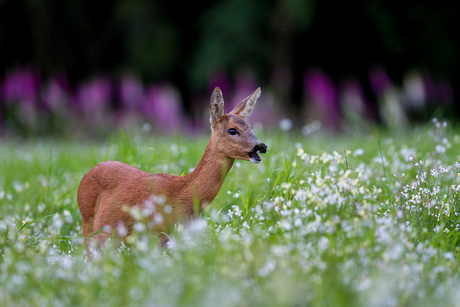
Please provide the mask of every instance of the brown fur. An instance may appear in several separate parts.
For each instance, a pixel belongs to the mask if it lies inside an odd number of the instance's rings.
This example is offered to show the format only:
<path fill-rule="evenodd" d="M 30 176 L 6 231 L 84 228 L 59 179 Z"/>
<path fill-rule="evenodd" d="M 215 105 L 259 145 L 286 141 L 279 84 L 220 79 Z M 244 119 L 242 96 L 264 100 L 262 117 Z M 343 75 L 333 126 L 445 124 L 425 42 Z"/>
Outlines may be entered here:
<path fill-rule="evenodd" d="M 124 206 L 142 208 L 146 201 L 153 195 L 165 197 L 165 204 L 155 203 L 156 211 L 164 217 L 164 222 L 154 224 L 154 232 L 158 234 L 166 231 L 180 219 L 190 219 L 211 203 L 219 191 L 235 159 L 249 160 L 248 153 L 257 145 L 263 144 L 253 135 L 250 127 L 239 115 L 245 108 L 246 101 L 254 95 L 260 95 L 260 89 L 244 100 L 234 109 L 239 111 L 227 115 L 223 114 L 223 100 L 221 90 L 216 88 L 213 93 L 210 104 L 211 120 L 211 136 L 203 156 L 194 171 L 184 176 L 176 176 L 165 174 L 152 174 L 138 169 L 121 162 L 109 161 L 98 164 L 83 177 L 78 190 L 78 202 L 82 218 L 82 233 L 85 238 L 89 238 L 93 234 L 106 226 L 110 227 L 94 237 L 98 242 L 102 242 L 106 236 L 110 237 L 115 229 L 123 224 L 127 229 L 126 235 L 130 235 L 135 220 L 124 208 Z M 229 128 L 234 128 L 239 131 L 239 135 L 235 136 L 228 133 Z M 170 205 L 172 209 L 170 214 L 165 214 L 164 209 L 166 205 Z M 155 214 L 151 214 L 148 220 L 153 221 Z"/>

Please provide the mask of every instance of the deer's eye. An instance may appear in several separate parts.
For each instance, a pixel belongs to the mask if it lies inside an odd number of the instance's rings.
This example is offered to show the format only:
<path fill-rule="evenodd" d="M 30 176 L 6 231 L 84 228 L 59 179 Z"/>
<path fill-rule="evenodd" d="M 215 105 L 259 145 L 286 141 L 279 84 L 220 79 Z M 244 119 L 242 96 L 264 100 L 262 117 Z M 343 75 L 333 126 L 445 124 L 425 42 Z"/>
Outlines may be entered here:
<path fill-rule="evenodd" d="M 228 131 L 229 134 L 232 135 L 239 135 L 238 129 L 237 131 L 235 128 L 230 128 Z"/>

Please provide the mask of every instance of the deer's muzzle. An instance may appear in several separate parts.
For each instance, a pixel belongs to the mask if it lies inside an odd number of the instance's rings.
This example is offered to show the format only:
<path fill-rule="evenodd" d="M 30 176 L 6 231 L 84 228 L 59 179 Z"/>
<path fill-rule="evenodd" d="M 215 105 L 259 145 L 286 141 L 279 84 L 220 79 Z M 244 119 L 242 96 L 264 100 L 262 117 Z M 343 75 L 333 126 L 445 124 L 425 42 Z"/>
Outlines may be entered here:
<path fill-rule="evenodd" d="M 253 149 L 249 152 L 248 153 L 249 158 L 250 162 L 257 164 L 261 162 L 262 160 L 258 154 L 261 153 L 266 153 L 267 151 L 267 147 L 264 143 L 260 143 L 256 145 L 255 145 Z"/>

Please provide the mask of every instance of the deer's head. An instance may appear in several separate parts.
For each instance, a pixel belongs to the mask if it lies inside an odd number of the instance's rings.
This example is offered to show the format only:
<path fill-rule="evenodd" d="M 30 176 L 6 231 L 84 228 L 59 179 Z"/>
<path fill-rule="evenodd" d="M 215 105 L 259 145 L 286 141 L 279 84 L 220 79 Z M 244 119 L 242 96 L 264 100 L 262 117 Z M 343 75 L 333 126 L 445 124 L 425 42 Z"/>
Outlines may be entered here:
<path fill-rule="evenodd" d="M 263 143 L 252 133 L 250 125 L 246 123 L 245 119 L 250 115 L 261 92 L 260 87 L 251 95 L 244 99 L 228 114 L 224 114 L 224 101 L 220 88 L 216 87 L 212 94 L 210 102 L 210 120 L 212 132 L 211 135 L 219 152 L 231 158 L 249 161 L 256 164 L 262 161 L 258 153 L 266 153 L 267 146 Z"/>

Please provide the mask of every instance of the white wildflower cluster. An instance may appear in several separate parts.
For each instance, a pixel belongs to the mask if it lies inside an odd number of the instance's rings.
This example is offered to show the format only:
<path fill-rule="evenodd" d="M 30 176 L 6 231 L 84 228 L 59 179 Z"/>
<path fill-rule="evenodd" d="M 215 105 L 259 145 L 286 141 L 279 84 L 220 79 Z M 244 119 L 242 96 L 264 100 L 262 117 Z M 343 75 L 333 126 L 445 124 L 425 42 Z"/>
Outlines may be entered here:
<path fill-rule="evenodd" d="M 459 227 L 459 223 L 458 216 L 460 211 L 457 205 L 460 198 L 459 187 L 455 178 L 458 177 L 459 167 L 458 163 L 452 166 L 439 166 L 430 170 L 428 174 L 424 171 L 424 167 L 423 163 L 416 162 L 419 173 L 411 183 L 404 185 L 398 195 L 396 195 L 396 201 L 393 207 L 401 209 L 406 214 L 406 218 L 409 222 L 413 215 L 418 215 L 419 222 L 422 218 L 432 230 L 438 227 L 444 227 L 444 232 L 454 231 L 458 231 Z"/>
<path fill-rule="evenodd" d="M 227 213 L 231 220 L 232 219 L 237 219 L 241 220 L 243 219 L 242 212 L 239 206 L 235 205 L 233 205 L 228 211 L 228 213 Z"/>
<path fill-rule="evenodd" d="M 48 174 L 40 169 L 33 175 L 6 180 L 0 175 L 0 306 L 51 305 L 65 306 L 75 304 L 118 305 L 123 301 L 138 305 L 182 306 L 249 305 L 335 305 L 346 297 L 355 306 L 415 305 L 457 305 L 460 269 L 458 247 L 460 188 L 460 156 L 454 149 L 460 146 L 460 137 L 447 133 L 447 123 L 436 120 L 428 132 L 402 145 L 397 138 L 383 138 L 380 146 L 375 136 L 367 138 L 376 146 L 360 143 L 349 150 L 335 144 L 325 151 L 317 149 L 326 147 L 299 142 L 278 152 L 274 148 L 258 168 L 248 168 L 244 162 L 234 168 L 225 183 L 224 190 L 197 220 L 182 220 L 165 233 L 154 232 L 155 225 L 165 222 L 172 210 L 163 197 L 153 196 L 138 206 L 124 209 L 135 219 L 133 225 L 120 225 L 119 231 L 126 231 L 132 226 L 132 235 L 123 242 L 114 242 L 109 234 L 104 246 L 87 253 L 82 245 L 81 218 L 75 196 L 79 181 L 84 174 L 61 170 Z M 164 151 L 173 153 L 173 159 L 185 158 L 186 148 L 168 143 Z M 35 155 L 20 154 L 21 163 L 35 163 Z M 181 165 L 166 161 L 156 168 L 176 169 Z M 141 166 L 149 163 L 132 159 Z M 14 163 L 16 154 L 8 162 Z M 185 163 L 180 173 L 188 168 Z"/>
<path fill-rule="evenodd" d="M 446 160 L 445 151 L 452 146 L 444 134 L 447 123 L 441 123 L 434 118 L 435 130 L 429 130 L 429 137 L 434 141 L 443 144 L 434 146 L 435 149 L 419 159 L 413 158 L 418 155 L 414 149 L 404 149 L 400 151 L 406 161 L 399 161 L 394 155 L 392 167 L 391 171 L 397 172 L 401 175 L 394 174 L 397 179 L 392 187 L 395 193 L 395 202 L 391 205 L 383 204 L 380 211 L 385 214 L 396 211 L 401 213 L 400 218 L 404 217 L 404 222 L 409 225 L 415 223 L 425 229 L 435 231 L 442 229 L 443 233 L 456 232 L 460 229 L 458 202 L 460 198 L 458 191 L 458 178 L 460 163 L 456 162 L 452 165 L 446 165 L 442 162 Z M 412 174 L 409 178 L 405 172 Z"/>
<path fill-rule="evenodd" d="M 302 134 L 306 136 L 311 134 L 321 129 L 322 125 L 320 121 L 317 120 L 312 123 L 303 127 L 302 128 Z"/>

